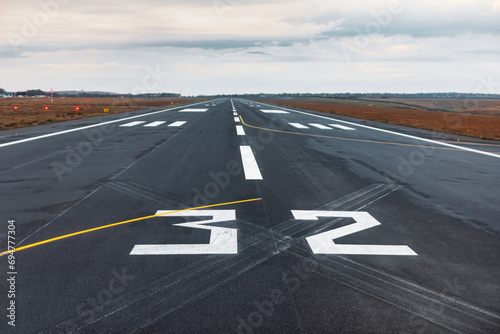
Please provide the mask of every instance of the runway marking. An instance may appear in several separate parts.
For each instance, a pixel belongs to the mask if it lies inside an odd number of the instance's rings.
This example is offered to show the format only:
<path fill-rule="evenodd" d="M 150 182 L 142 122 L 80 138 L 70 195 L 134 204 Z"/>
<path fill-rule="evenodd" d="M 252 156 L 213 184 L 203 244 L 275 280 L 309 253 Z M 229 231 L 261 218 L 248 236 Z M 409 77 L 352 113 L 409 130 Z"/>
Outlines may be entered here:
<path fill-rule="evenodd" d="M 282 110 L 266 109 L 261 109 L 261 112 L 271 114 L 290 114 L 287 112 Z"/>
<path fill-rule="evenodd" d="M 160 125 L 166 123 L 166 121 L 157 121 L 144 125 L 144 127 L 155 127 Z"/>
<path fill-rule="evenodd" d="M 65 130 L 47 134 L 19 140 L 0 144 L 0 148 L 12 145 L 28 142 L 59 135 L 83 130 L 91 128 L 115 123 L 148 116 L 169 111 L 171 111 L 184 107 L 180 106 L 178 107 L 170 108 L 134 116 L 127 117 L 109 121 L 99 123 L 90 125 L 84 126 L 77 128 Z M 192 104 L 195 105 L 200 104 L 200 102 Z"/>
<path fill-rule="evenodd" d="M 345 126 L 337 124 L 327 124 L 329 125 L 333 127 L 334 127 L 344 130 L 354 130 L 356 129 Z"/>
<path fill-rule="evenodd" d="M 290 123 L 288 124 L 296 128 L 303 129 L 309 129 L 309 127 L 305 126 L 300 123 Z"/>
<path fill-rule="evenodd" d="M 236 108 L 235 107 L 232 99 L 230 99 L 231 104 L 233 112 L 234 111 L 236 111 Z"/>
<path fill-rule="evenodd" d="M 322 125 L 323 124 L 313 123 L 309 123 L 309 125 L 317 128 L 322 129 L 333 130 L 330 127 Z"/>
<path fill-rule="evenodd" d="M 283 107 L 279 108 L 289 111 L 319 118 L 326 119 L 330 121 L 334 120 L 334 121 L 343 123 L 351 125 L 355 127 L 359 127 L 390 134 L 431 143 L 451 148 L 457 150 L 461 150 L 493 157 L 496 158 L 500 158 L 500 154 L 492 153 L 469 148 L 438 141 L 405 134 L 392 131 L 369 126 L 341 120 L 324 116 L 318 115 L 313 114 L 301 111 L 290 109 Z M 410 146 L 419 146 L 417 145 L 407 145 Z M 426 145 L 421 147 L 427 147 Z M 403 143 L 399 145 L 404 145 Z"/>
<path fill-rule="evenodd" d="M 415 256 L 419 255 L 406 245 L 379 245 L 345 244 L 336 244 L 333 240 L 358 232 L 377 226 L 382 224 L 367 212 L 353 211 L 320 211 L 298 210 L 292 210 L 293 217 L 298 220 L 318 220 L 318 217 L 331 217 L 350 218 L 354 219 L 355 223 L 307 237 L 306 240 L 314 254 L 334 254 L 339 255 L 343 254 L 356 255 L 384 255 L 407 256 Z"/>
<path fill-rule="evenodd" d="M 238 125 L 236 126 L 237 134 L 237 135 L 244 136 L 245 134 L 243 127 L 244 126 Z"/>
<path fill-rule="evenodd" d="M 167 126 L 169 127 L 177 127 L 181 126 L 187 122 L 185 121 L 177 121 L 169 125 Z"/>
<path fill-rule="evenodd" d="M 254 199 L 249 199 L 230 202 L 220 203 L 202 206 L 184 209 L 179 210 L 171 211 L 165 213 L 146 216 L 124 221 L 89 229 L 76 232 L 49 239 L 13 249 L 0 253 L 0 257 L 6 255 L 12 252 L 15 252 L 26 249 L 53 242 L 59 240 L 83 234 L 116 226 L 130 223 L 151 218 L 182 212 L 201 209 L 213 207 L 223 206 L 262 200 L 262 198 L 252 198 Z"/>
<path fill-rule="evenodd" d="M 235 116 L 238 116 L 238 113 L 237 112 L 233 112 L 234 117 Z"/>
<path fill-rule="evenodd" d="M 240 116 L 242 124 L 245 126 L 261 130 L 294 135 L 308 136 L 313 137 L 325 138 L 342 140 L 351 141 L 371 143 L 391 145 L 404 146 L 415 147 L 432 148 L 446 150 L 460 150 L 456 148 L 442 147 L 438 147 L 426 145 L 408 144 L 404 143 L 390 142 L 371 140 L 357 139 L 341 137 L 314 134 L 310 134 L 304 133 L 279 130 L 261 127 L 256 126 L 245 123 L 242 117 Z"/>
<path fill-rule="evenodd" d="M 182 109 L 178 111 L 180 112 L 205 112 L 209 109 L 193 108 L 185 108 L 187 109 Z"/>
<path fill-rule="evenodd" d="M 129 255 L 189 255 L 202 254 L 206 255 L 211 254 L 238 254 L 238 229 L 214 226 L 207 226 L 204 224 L 211 224 L 219 222 L 233 221 L 236 220 L 236 210 L 192 210 L 188 212 L 175 212 L 163 210 L 159 210 L 156 214 L 169 214 L 169 216 L 184 217 L 203 217 L 210 216 L 213 218 L 208 220 L 174 224 L 172 226 L 179 226 L 210 230 L 210 240 L 208 244 L 141 244 L 135 245 Z"/>
<path fill-rule="evenodd" d="M 246 180 L 261 180 L 263 179 L 259 168 L 251 148 L 250 146 L 240 146 L 240 150 L 242 158 L 244 172 Z"/>
<path fill-rule="evenodd" d="M 144 121 L 134 121 L 132 122 L 120 125 L 120 127 L 132 127 L 146 122 Z"/>
<path fill-rule="evenodd" d="M 240 118 L 238 117 L 234 117 L 234 122 L 235 122 L 239 123 L 240 122 Z"/>

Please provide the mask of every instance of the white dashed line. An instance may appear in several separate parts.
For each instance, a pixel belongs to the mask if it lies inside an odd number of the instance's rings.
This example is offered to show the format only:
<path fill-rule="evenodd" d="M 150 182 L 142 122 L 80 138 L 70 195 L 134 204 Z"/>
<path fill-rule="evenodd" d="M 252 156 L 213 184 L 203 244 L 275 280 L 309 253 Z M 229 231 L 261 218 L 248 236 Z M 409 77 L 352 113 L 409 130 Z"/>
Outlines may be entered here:
<path fill-rule="evenodd" d="M 288 124 L 296 128 L 301 129 L 308 129 L 310 128 L 299 123 L 290 123 Z"/>
<path fill-rule="evenodd" d="M 315 123 L 309 123 L 309 125 L 313 126 L 320 129 L 324 129 L 333 130 L 329 127 L 325 126 L 321 124 Z"/>
<path fill-rule="evenodd" d="M 329 124 L 330 126 L 338 128 L 344 130 L 356 130 L 353 128 L 337 124 Z"/>
<path fill-rule="evenodd" d="M 234 117 L 235 116 L 238 116 L 238 113 L 237 112 L 233 112 Z"/>
<path fill-rule="evenodd" d="M 132 122 L 120 125 L 120 127 L 131 127 L 135 126 L 139 124 L 145 123 L 145 121 L 134 121 Z"/>
<path fill-rule="evenodd" d="M 177 121 L 169 125 L 167 126 L 169 127 L 177 127 L 181 126 L 187 122 L 185 121 Z"/>
<path fill-rule="evenodd" d="M 236 128 L 237 131 L 237 135 L 244 136 L 245 134 L 243 127 L 241 125 L 237 125 Z"/>
<path fill-rule="evenodd" d="M 205 112 L 208 110 L 206 109 L 192 108 L 189 108 L 185 109 L 179 110 L 179 112 Z"/>
<path fill-rule="evenodd" d="M 157 121 L 144 125 L 144 127 L 155 127 L 160 125 L 164 123 L 166 123 L 166 121 Z"/>
<path fill-rule="evenodd" d="M 234 121 L 238 123 L 240 122 L 240 118 L 238 117 L 234 117 Z"/>
<path fill-rule="evenodd" d="M 240 146 L 240 150 L 242 159 L 244 172 L 246 180 L 261 180 L 263 179 L 261 174 L 257 163 L 250 146 Z"/>
<path fill-rule="evenodd" d="M 275 114 L 288 114 L 288 112 L 281 110 L 272 110 L 266 109 L 262 109 L 260 110 L 264 113 Z"/>

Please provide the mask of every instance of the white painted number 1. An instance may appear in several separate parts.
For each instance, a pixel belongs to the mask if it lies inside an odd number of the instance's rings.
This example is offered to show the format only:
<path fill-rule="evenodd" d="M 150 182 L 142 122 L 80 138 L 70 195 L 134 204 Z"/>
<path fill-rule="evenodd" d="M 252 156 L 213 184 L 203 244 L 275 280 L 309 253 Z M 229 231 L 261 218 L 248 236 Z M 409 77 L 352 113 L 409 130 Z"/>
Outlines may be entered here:
<path fill-rule="evenodd" d="M 331 211 L 319 211 L 297 210 L 292 210 L 293 217 L 298 220 L 318 220 L 318 217 L 332 217 L 351 218 L 355 220 L 355 223 L 311 236 L 305 238 L 314 254 L 333 254 L 378 255 L 409 255 L 414 256 L 418 255 L 412 249 L 405 245 L 373 245 L 351 244 L 336 244 L 333 240 L 344 236 L 358 232 L 381 224 L 367 212 Z"/>
<path fill-rule="evenodd" d="M 210 240 L 208 244 L 155 244 L 135 245 L 130 254 L 131 255 L 179 255 L 183 254 L 187 255 L 202 254 L 237 254 L 237 229 L 212 226 L 206 226 L 209 224 L 226 221 L 234 221 L 236 218 L 235 210 L 190 210 L 169 214 L 164 216 L 187 217 L 212 217 L 212 219 L 200 221 L 174 224 L 176 226 L 181 226 L 209 230 L 211 231 Z M 163 214 L 172 211 L 159 210 L 156 214 Z"/>

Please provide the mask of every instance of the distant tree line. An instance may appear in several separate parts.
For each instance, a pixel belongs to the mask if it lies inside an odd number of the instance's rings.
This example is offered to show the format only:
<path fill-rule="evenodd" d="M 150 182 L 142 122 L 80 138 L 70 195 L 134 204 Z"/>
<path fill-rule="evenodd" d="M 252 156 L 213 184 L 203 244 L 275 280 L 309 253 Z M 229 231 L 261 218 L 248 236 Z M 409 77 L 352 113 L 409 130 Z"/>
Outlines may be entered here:
<path fill-rule="evenodd" d="M 451 99 L 500 99 L 500 94 L 484 93 L 468 93 L 446 92 L 441 93 L 291 93 L 269 94 L 264 93 L 256 94 L 241 94 L 206 96 L 198 96 L 201 97 L 235 97 L 258 98 L 280 98 L 303 97 L 330 98 L 347 99 L 369 98 L 376 99 L 403 98 L 428 98 Z"/>

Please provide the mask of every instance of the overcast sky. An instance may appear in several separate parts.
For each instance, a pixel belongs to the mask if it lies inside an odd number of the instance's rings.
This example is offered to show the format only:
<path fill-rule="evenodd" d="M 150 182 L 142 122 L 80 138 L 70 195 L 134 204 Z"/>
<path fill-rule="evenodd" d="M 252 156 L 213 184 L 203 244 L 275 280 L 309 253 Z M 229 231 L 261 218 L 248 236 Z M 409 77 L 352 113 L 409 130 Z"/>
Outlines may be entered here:
<path fill-rule="evenodd" d="M 395 0 L 346 1 L 328 0 L 295 1 L 275 0 L 208 0 L 111 0 L 32 0 L 14 1 L 0 0 L 0 87 L 10 91 L 32 89 L 53 90 L 98 90 L 125 93 L 181 92 L 185 95 L 207 94 L 305 92 L 420 92 L 453 91 L 464 92 L 499 93 L 500 69 L 500 0 Z"/>

